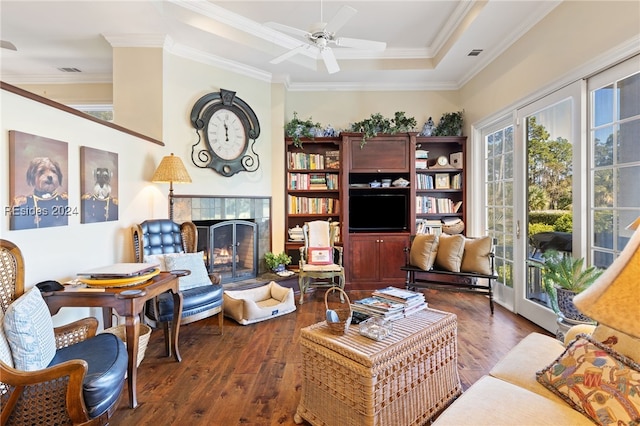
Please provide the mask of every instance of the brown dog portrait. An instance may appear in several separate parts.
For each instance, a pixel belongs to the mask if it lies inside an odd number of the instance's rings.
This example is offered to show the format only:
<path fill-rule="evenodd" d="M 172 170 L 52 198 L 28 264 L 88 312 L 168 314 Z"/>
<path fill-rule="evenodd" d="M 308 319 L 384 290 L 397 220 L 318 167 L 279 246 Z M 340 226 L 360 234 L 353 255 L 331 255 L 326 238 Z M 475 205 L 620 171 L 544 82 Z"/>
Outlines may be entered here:
<path fill-rule="evenodd" d="M 32 195 L 21 195 L 15 197 L 12 213 L 12 229 L 25 229 L 68 225 L 68 195 L 60 190 L 63 179 L 63 173 L 59 163 L 48 157 L 36 157 L 31 160 L 26 172 L 26 184 L 34 189 Z"/>
<path fill-rule="evenodd" d="M 63 177 L 62 171 L 58 163 L 47 157 L 40 157 L 32 159 L 26 173 L 27 184 L 34 188 L 34 194 L 43 198 L 50 198 L 55 195 L 62 183 Z"/>

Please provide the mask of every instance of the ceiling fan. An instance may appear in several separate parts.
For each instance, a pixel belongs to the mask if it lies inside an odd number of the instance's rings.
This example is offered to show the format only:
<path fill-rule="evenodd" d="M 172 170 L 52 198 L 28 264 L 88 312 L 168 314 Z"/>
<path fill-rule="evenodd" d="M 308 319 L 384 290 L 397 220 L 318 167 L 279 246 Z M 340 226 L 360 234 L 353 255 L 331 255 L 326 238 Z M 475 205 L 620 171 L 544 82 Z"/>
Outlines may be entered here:
<path fill-rule="evenodd" d="M 17 50 L 16 46 L 12 43 L 8 41 L 4 40 L 0 40 L 0 48 L 17 51 Z"/>
<path fill-rule="evenodd" d="M 336 37 L 336 32 L 346 24 L 350 18 L 356 14 L 357 10 L 347 5 L 343 6 L 337 13 L 328 23 L 322 22 L 322 1 L 321 4 L 320 22 L 313 24 L 309 31 L 304 30 L 273 22 L 268 22 L 265 25 L 276 30 L 306 39 L 308 42 L 292 49 L 285 53 L 271 60 L 270 63 L 275 64 L 280 63 L 305 50 L 312 49 L 317 49 L 321 56 L 327 69 L 328 73 L 332 74 L 340 70 L 336 59 L 334 53 L 329 45 L 333 44 L 340 47 L 356 48 L 365 50 L 382 51 L 386 49 L 386 43 L 377 41 L 343 37 Z"/>

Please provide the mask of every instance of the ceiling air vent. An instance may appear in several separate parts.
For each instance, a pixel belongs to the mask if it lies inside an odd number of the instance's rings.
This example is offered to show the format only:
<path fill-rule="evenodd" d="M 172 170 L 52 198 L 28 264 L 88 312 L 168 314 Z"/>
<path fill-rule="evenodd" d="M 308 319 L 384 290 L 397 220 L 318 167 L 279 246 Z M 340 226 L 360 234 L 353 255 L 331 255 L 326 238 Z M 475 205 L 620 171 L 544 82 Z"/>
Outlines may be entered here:
<path fill-rule="evenodd" d="M 57 69 L 62 72 L 73 73 L 77 73 L 82 72 L 80 69 L 73 67 L 62 67 Z"/>
<path fill-rule="evenodd" d="M 480 55 L 480 53 L 484 50 L 482 49 L 472 49 L 468 54 L 468 56 L 476 56 Z"/>

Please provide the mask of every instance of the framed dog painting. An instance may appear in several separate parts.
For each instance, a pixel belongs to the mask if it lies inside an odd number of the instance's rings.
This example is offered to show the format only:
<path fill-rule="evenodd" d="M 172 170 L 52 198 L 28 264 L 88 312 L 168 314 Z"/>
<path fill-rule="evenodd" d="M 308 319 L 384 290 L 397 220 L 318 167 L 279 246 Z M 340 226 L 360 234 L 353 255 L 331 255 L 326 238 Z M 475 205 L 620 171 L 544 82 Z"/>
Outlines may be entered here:
<path fill-rule="evenodd" d="M 62 226 L 68 225 L 68 217 L 79 213 L 77 207 L 69 205 L 67 188 L 68 164 L 68 143 L 17 131 L 9 131 L 10 194 L 11 206 L 5 209 L 5 214 L 10 216 L 10 230 L 16 230 Z"/>
<path fill-rule="evenodd" d="M 81 223 L 92 223 L 118 220 L 118 154 L 88 147 L 80 147 L 81 189 Z"/>

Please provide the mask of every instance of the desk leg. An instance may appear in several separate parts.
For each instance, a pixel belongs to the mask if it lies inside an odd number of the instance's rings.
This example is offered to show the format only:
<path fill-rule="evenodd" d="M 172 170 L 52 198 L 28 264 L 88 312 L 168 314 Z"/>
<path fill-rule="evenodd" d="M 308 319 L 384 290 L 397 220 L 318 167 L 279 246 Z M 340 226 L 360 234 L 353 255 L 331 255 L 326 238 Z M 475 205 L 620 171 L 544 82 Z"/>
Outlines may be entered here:
<path fill-rule="evenodd" d="M 180 326 L 183 304 L 183 297 L 181 291 L 173 292 L 172 291 L 174 312 L 173 313 L 173 321 L 171 321 L 172 331 L 171 335 L 172 339 L 171 344 L 172 350 L 176 361 L 181 362 L 181 356 L 179 352 L 178 345 L 179 330 Z"/>
<path fill-rule="evenodd" d="M 128 374 L 127 378 L 128 382 L 129 404 L 130 408 L 135 408 L 137 405 L 137 395 L 136 391 L 137 385 L 137 364 L 139 341 L 139 325 L 140 321 L 138 315 L 134 315 L 125 317 L 126 335 L 128 358 Z"/>

